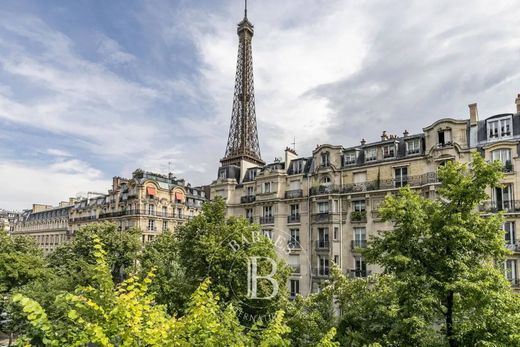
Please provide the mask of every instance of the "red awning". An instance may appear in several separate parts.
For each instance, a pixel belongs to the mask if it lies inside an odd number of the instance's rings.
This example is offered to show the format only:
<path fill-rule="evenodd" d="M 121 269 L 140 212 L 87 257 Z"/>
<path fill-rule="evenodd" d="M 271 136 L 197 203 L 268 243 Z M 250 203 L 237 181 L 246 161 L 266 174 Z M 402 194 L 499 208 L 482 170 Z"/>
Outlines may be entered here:
<path fill-rule="evenodd" d="M 184 194 L 181 192 L 176 192 L 175 195 L 175 199 L 177 200 L 184 201 Z"/>
<path fill-rule="evenodd" d="M 154 187 L 147 187 L 146 192 L 147 195 L 151 196 L 155 196 L 156 194 L 156 188 Z"/>

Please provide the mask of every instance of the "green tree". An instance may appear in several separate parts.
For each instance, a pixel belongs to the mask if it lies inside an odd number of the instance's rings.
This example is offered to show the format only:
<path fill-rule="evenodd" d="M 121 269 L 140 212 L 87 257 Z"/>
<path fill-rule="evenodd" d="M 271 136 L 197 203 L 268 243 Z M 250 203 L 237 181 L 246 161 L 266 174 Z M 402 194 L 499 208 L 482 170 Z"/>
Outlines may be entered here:
<path fill-rule="evenodd" d="M 181 267 L 180 273 L 190 274 L 184 277 L 185 288 L 191 293 L 198 287 L 203 279 L 207 277 L 211 278 L 212 283 L 210 288 L 220 299 L 225 304 L 233 303 L 237 310 L 242 322 L 248 325 L 259 319 L 269 320 L 277 310 L 284 307 L 287 299 L 287 294 L 285 286 L 290 271 L 285 263 L 277 255 L 273 242 L 261 234 L 258 225 L 251 225 L 246 219 L 233 217 L 226 218 L 226 207 L 223 199 L 218 198 L 214 201 L 204 204 L 202 213 L 180 228 L 174 234 L 175 240 L 167 241 L 173 248 L 170 253 L 178 256 L 178 263 Z M 269 300 L 253 299 L 247 296 L 247 274 L 248 262 L 252 256 L 264 257 L 258 260 L 258 273 L 265 275 L 271 273 L 272 265 L 266 258 L 272 259 L 276 265 L 276 271 L 274 278 L 280 287 L 275 297 Z M 273 291 L 273 285 L 268 280 L 259 280 L 258 285 L 258 296 L 269 296 Z M 164 261 L 163 257 L 156 253 L 159 259 L 147 258 L 146 264 L 156 263 L 169 266 L 170 259 Z M 167 274 L 169 269 L 160 269 L 160 274 Z M 168 248 L 161 248 L 161 252 L 168 252 Z M 180 272 L 172 272 L 173 279 Z M 165 281 L 173 283 L 169 280 L 160 280 Z M 163 241 L 159 238 L 161 245 Z"/>
<path fill-rule="evenodd" d="M 501 176 L 500 163 L 486 163 L 479 154 L 475 153 L 470 167 L 460 163 L 449 163 L 438 171 L 441 184 L 438 190 L 439 200 L 426 199 L 408 188 L 401 189 L 397 196 L 388 196 L 379 212 L 384 220 L 394 222 L 394 230 L 381 233 L 379 237 L 372 240 L 365 254 L 368 261 L 382 266 L 386 272 L 395 278 L 398 291 L 398 306 L 401 313 L 399 318 L 402 336 L 407 338 L 420 337 L 426 330 L 428 335 L 438 333 L 444 336 L 443 344 L 451 346 L 484 345 L 516 346 L 520 344 L 519 335 L 519 309 L 518 298 L 513 295 L 500 267 L 494 262 L 500 263 L 509 252 L 504 246 L 504 233 L 501 229 L 502 215 L 481 216 L 476 207 L 487 197 L 486 188 L 497 186 Z"/>
<path fill-rule="evenodd" d="M 0 331 L 11 334 L 20 329 L 19 323 L 13 316 L 13 312 L 10 310 L 9 303 L 10 298 L 13 293 L 27 284 L 44 276 L 45 274 L 43 254 L 32 238 L 21 236 L 10 237 L 5 231 L 0 231 Z"/>
<path fill-rule="evenodd" d="M 164 306 L 155 304 L 153 295 L 149 293 L 148 288 L 154 277 L 152 272 L 141 282 L 134 275 L 117 286 L 112 281 L 108 265 L 105 259 L 106 254 L 98 238 L 94 238 L 94 255 L 96 262 L 93 286 L 79 287 L 72 293 L 63 294 L 57 298 L 57 302 L 63 309 L 63 315 L 57 320 L 50 320 L 45 311 L 37 302 L 21 294 L 15 295 L 14 300 L 21 307 L 32 327 L 29 331 L 18 339 L 17 344 L 21 346 L 37 345 L 54 346 L 83 346 L 89 344 L 94 344 L 105 347 L 120 346 L 281 346 L 288 346 L 288 341 L 283 337 L 289 330 L 283 323 L 283 315 L 280 311 L 261 334 L 255 325 L 248 334 L 239 323 L 232 306 L 228 306 L 225 310 L 221 310 L 217 298 L 209 291 L 210 281 L 205 279 L 192 295 L 185 315 L 179 318 L 169 317 Z"/>
<path fill-rule="evenodd" d="M 87 284 L 91 275 L 92 267 L 87 265 L 96 263 L 92 252 L 93 246 L 93 237 L 96 236 L 100 239 L 107 254 L 107 260 L 114 282 L 119 283 L 123 281 L 129 273 L 135 270 L 135 264 L 138 253 L 141 249 L 141 240 L 140 242 L 141 231 L 135 228 L 123 231 L 119 230 L 115 224 L 111 223 L 97 223 L 87 225 L 79 229 L 75 234 L 73 240 L 60 246 L 57 250 L 50 255 L 49 260 L 49 266 L 63 276 L 71 278 L 74 285 Z"/>
<path fill-rule="evenodd" d="M 146 244 L 140 257 L 141 270 L 140 271 L 143 279 L 153 268 L 155 275 L 154 281 L 150 284 L 150 288 L 155 294 L 155 298 L 157 302 L 166 306 L 170 314 L 179 313 L 183 312 L 184 306 L 189 299 L 193 288 L 189 283 L 185 270 L 180 264 L 176 236 L 171 232 L 164 232 L 152 241 Z"/>

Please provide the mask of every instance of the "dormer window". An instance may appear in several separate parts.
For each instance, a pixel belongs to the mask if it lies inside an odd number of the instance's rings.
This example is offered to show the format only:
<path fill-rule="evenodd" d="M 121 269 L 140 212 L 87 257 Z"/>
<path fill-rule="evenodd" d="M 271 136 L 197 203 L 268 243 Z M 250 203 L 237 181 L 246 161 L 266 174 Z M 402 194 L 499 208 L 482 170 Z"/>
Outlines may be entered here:
<path fill-rule="evenodd" d="M 509 116 L 504 118 L 491 120 L 487 121 L 488 136 L 488 140 L 495 140 L 512 136 L 512 120 L 511 116 Z"/>
<path fill-rule="evenodd" d="M 391 144 L 383 146 L 383 157 L 386 158 L 390 158 L 395 157 L 395 144 Z"/>
<path fill-rule="evenodd" d="M 444 130 L 439 130 L 438 135 L 438 147 L 442 147 L 453 144 L 452 143 L 451 140 L 451 129 L 448 129 Z"/>
<path fill-rule="evenodd" d="M 292 161 L 292 165 L 293 171 L 294 174 L 298 174 L 303 173 L 304 166 L 304 162 L 302 160 L 298 160 L 296 161 Z"/>
<path fill-rule="evenodd" d="M 365 150 L 365 162 L 368 162 L 377 160 L 377 152 L 375 146 L 374 148 L 370 148 Z"/>
<path fill-rule="evenodd" d="M 330 164 L 329 157 L 329 153 L 327 152 L 321 154 L 321 166 L 329 166 Z"/>
<path fill-rule="evenodd" d="M 254 170 L 249 170 L 248 173 L 248 179 L 250 180 L 254 180 L 256 177 L 257 171 L 253 169 Z"/>
<path fill-rule="evenodd" d="M 354 151 L 350 152 L 348 152 L 344 154 L 344 165 L 348 165 L 355 164 L 356 162 L 356 152 Z"/>
<path fill-rule="evenodd" d="M 225 179 L 226 177 L 226 171 L 224 170 L 220 170 L 219 174 L 219 178 L 221 179 Z"/>
<path fill-rule="evenodd" d="M 406 151 L 407 155 L 415 154 L 420 153 L 420 138 L 415 138 L 417 139 L 414 139 L 406 141 Z"/>

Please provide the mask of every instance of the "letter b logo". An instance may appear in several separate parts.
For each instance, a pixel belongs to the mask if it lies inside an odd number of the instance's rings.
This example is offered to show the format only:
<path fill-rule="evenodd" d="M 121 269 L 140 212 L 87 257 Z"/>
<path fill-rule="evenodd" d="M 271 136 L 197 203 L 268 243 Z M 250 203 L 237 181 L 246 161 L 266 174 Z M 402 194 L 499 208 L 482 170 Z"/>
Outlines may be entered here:
<path fill-rule="evenodd" d="M 273 259 L 266 257 L 262 257 L 252 256 L 248 258 L 247 285 L 248 289 L 247 296 L 248 298 L 257 299 L 271 299 L 277 295 L 279 288 L 278 281 L 272 277 L 276 274 L 277 268 L 277 264 Z M 265 297 L 258 297 L 258 279 L 264 279 L 269 281 L 272 285 L 272 291 L 270 295 Z M 268 260 L 271 265 L 271 271 L 268 275 L 264 276 L 258 275 L 258 259 L 263 259 Z"/>

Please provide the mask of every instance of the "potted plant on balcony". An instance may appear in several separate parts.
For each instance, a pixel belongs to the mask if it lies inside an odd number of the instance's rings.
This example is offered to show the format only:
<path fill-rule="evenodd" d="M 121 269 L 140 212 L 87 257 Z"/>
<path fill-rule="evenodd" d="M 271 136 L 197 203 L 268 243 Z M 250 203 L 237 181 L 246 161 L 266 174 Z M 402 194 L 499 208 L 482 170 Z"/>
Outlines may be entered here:
<path fill-rule="evenodd" d="M 361 221 L 366 219 L 366 211 L 352 211 L 351 214 L 351 220 L 354 221 Z"/>
<path fill-rule="evenodd" d="M 503 167 L 504 172 L 512 172 L 513 170 L 513 166 L 511 160 L 507 160 L 505 163 L 504 168 Z"/>

